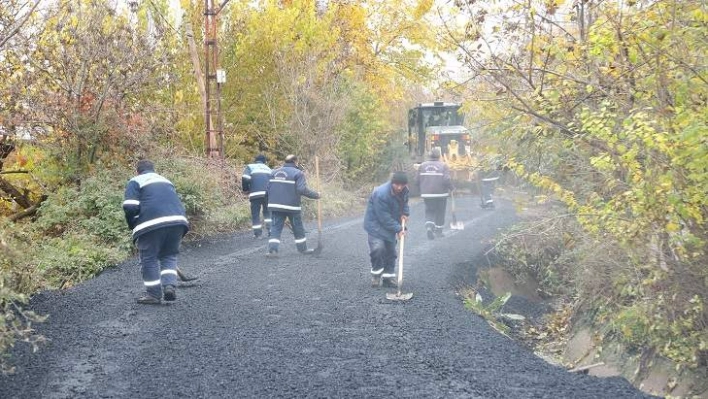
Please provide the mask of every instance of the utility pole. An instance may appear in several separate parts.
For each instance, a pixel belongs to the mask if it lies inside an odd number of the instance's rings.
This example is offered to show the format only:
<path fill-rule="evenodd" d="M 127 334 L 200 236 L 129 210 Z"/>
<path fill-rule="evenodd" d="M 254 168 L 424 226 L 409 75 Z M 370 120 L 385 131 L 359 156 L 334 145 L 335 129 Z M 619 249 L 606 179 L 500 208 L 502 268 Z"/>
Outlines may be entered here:
<path fill-rule="evenodd" d="M 218 28 L 217 17 L 220 12 L 229 0 L 225 0 L 218 6 L 214 5 L 216 0 L 205 0 L 204 16 L 205 30 L 205 92 L 206 96 L 205 109 L 206 143 L 206 155 L 210 158 L 224 158 L 223 121 L 223 117 L 221 105 L 221 86 L 225 81 L 225 71 L 219 69 L 219 53 L 217 37 Z"/>

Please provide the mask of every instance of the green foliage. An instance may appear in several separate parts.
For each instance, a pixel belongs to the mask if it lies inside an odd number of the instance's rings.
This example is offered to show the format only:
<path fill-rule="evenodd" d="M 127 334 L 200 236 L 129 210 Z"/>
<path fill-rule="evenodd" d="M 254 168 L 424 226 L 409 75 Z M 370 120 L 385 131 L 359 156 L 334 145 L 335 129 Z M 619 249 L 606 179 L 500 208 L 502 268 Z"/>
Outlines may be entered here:
<path fill-rule="evenodd" d="M 242 228 L 251 224 L 251 218 L 249 204 L 244 200 L 221 207 L 212 207 L 199 224 L 198 230 L 192 231 L 192 234 L 197 234 L 200 236 L 207 236 L 219 233 L 233 232 L 236 229 Z"/>
<path fill-rule="evenodd" d="M 335 182 L 323 184 L 319 191 L 322 196 L 320 200 L 321 213 L 323 218 L 327 218 L 355 214 L 363 212 L 364 199 L 356 195 L 349 190 L 344 188 L 341 184 Z M 304 220 L 316 220 L 317 216 L 317 201 L 303 198 L 302 205 L 303 208 L 302 212 Z M 316 189 L 313 179 L 307 183 L 311 188 Z"/>
<path fill-rule="evenodd" d="M 105 245 L 99 238 L 89 235 L 67 234 L 60 238 L 51 238 L 44 241 L 38 247 L 37 256 L 32 260 L 43 273 L 49 284 L 49 288 L 66 288 L 92 277 L 98 274 L 106 268 L 112 266 L 125 259 L 126 253 L 117 248 Z"/>
<path fill-rule="evenodd" d="M 700 292 L 705 286 L 705 275 L 704 268 L 696 264 L 685 264 L 683 268 L 666 272 L 654 266 L 651 257 L 631 255 L 622 243 L 595 239 L 595 234 L 589 234 L 569 215 L 554 214 L 545 204 L 543 212 L 532 210 L 523 215 L 525 221 L 504 234 L 495 248 L 505 267 L 520 281 L 530 277 L 539 282 L 540 289 L 544 292 L 569 298 L 578 303 L 577 308 L 583 310 L 576 316 L 595 324 L 603 337 L 617 339 L 631 349 L 639 351 L 651 349 L 683 366 L 695 367 L 705 361 L 705 348 L 708 343 L 708 321 Z M 685 277 L 689 271 L 694 278 L 689 279 Z"/>
<path fill-rule="evenodd" d="M 31 232 L 37 241 L 36 245 L 38 249 L 32 263 L 42 271 L 53 287 L 61 287 L 74 284 L 94 275 L 125 258 L 131 247 L 130 237 L 127 233 L 121 205 L 124 186 L 127 180 L 121 171 L 102 170 L 93 176 L 85 178 L 81 187 L 65 186 L 49 197 L 41 207 L 37 221 L 32 226 L 35 230 Z"/>
<path fill-rule="evenodd" d="M 16 345 L 17 341 L 24 342 L 32 346 L 35 351 L 44 340 L 42 336 L 35 335 L 31 324 L 43 321 L 44 317 L 23 308 L 28 300 L 27 290 L 41 284 L 42 278 L 38 271 L 32 268 L 24 267 L 23 260 L 27 259 L 31 246 L 15 233 L 12 232 L 9 225 L 6 221 L 0 220 L 0 372 L 11 372 L 13 369 L 7 355 L 8 349 Z"/>
<path fill-rule="evenodd" d="M 696 367 L 705 361 L 705 351 L 708 346 L 708 335 L 706 321 L 703 316 L 704 306 L 701 298 L 696 295 L 689 299 L 685 311 L 678 313 L 674 311 L 675 307 L 672 300 L 660 295 L 654 298 L 640 302 L 633 301 L 631 305 L 624 307 L 611 306 L 603 307 L 603 311 L 598 315 L 598 319 L 608 321 L 605 333 L 611 337 L 615 337 L 632 349 L 640 351 L 649 348 L 655 348 L 660 354 L 684 367 Z"/>
<path fill-rule="evenodd" d="M 503 323 L 499 321 L 501 316 L 500 312 L 503 307 L 510 298 L 512 293 L 507 293 L 504 295 L 497 297 L 490 303 L 485 305 L 481 298 L 475 292 L 466 292 L 464 301 L 465 307 L 471 310 L 482 317 L 494 328 L 498 331 L 504 334 L 509 333 L 509 327 Z"/>
<path fill-rule="evenodd" d="M 22 307 L 27 301 L 26 297 L 18 295 L 2 286 L 0 286 L 0 373 L 14 372 L 7 350 L 16 345 L 18 341 L 28 343 L 34 351 L 38 350 L 40 345 L 45 341 L 44 337 L 33 334 L 32 324 L 44 321 L 46 317 L 37 314 Z"/>
<path fill-rule="evenodd" d="M 386 125 L 383 119 L 383 106 L 369 93 L 363 91 L 361 86 L 354 86 L 352 92 L 353 107 L 348 113 L 341 128 L 342 132 L 341 139 L 337 152 L 344 165 L 344 177 L 348 180 L 358 181 L 363 177 L 372 178 L 372 169 L 382 165 L 390 165 L 394 159 L 385 159 L 384 152 L 393 139 L 391 132 L 385 132 Z"/>
<path fill-rule="evenodd" d="M 638 307 L 628 307 L 619 311 L 613 320 L 620 336 L 621 341 L 629 345 L 629 347 L 640 351 L 648 342 L 649 324 L 644 310 Z"/>
<path fill-rule="evenodd" d="M 272 1 L 230 3 L 223 44 L 223 56 L 229 78 L 223 89 L 225 102 L 229 107 L 225 114 L 225 122 L 230 130 L 226 135 L 227 153 L 243 159 L 250 158 L 254 152 L 263 151 L 280 156 L 295 152 L 303 159 L 311 159 L 316 155 L 333 169 L 343 166 L 347 172 L 338 179 L 356 177 L 369 169 L 399 126 L 391 122 L 387 115 L 389 103 L 402 100 L 406 80 L 417 80 L 430 74 L 422 49 L 412 48 L 411 43 L 438 46 L 433 33 L 424 18 L 432 13 L 431 2 L 406 0 L 384 3 L 379 2 L 329 3 L 325 12 L 317 12 L 313 0 L 300 0 L 283 3 Z"/>
<path fill-rule="evenodd" d="M 64 186 L 48 198 L 41 208 L 39 217 L 35 225 L 41 232 L 50 236 L 60 237 L 66 234 L 72 234 L 93 236 L 102 243 L 113 245 L 124 250 L 128 249 L 130 244 L 126 238 L 125 229 L 125 221 L 122 210 L 123 192 L 127 180 L 123 170 L 118 171 L 102 170 L 93 176 L 85 179 L 80 187 Z"/>
<path fill-rule="evenodd" d="M 583 257 L 583 251 L 588 249 L 583 247 L 583 233 L 571 215 L 559 213 L 548 205 L 536 206 L 536 212 L 541 212 L 532 216 L 525 215 L 523 221 L 504 233 L 496 247 L 496 252 L 502 260 L 505 269 L 511 273 L 519 282 L 528 279 L 538 282 L 540 289 L 544 292 L 559 295 L 575 295 L 578 290 L 589 289 L 595 289 L 572 284 L 576 273 L 574 269 Z"/>
<path fill-rule="evenodd" d="M 186 209 L 188 215 L 191 219 L 195 218 L 199 220 L 208 216 L 214 210 L 237 202 L 240 184 L 236 177 L 241 174 L 236 172 L 236 169 L 225 163 L 211 163 L 207 160 L 197 158 L 193 159 L 180 157 L 162 157 L 155 161 L 156 171 L 172 181 Z"/>
<path fill-rule="evenodd" d="M 707 312 L 701 305 L 706 299 L 708 236 L 705 223 L 708 216 L 708 157 L 706 91 L 708 80 L 705 70 L 694 66 L 706 64 L 706 8 L 698 3 L 669 0 L 647 4 L 609 2 L 594 4 L 591 18 L 585 2 L 575 8 L 586 12 L 569 21 L 541 2 L 519 3 L 508 9 L 494 3 L 479 3 L 469 7 L 470 19 L 483 24 L 489 15 L 500 12 L 490 35 L 483 27 L 468 26 L 467 35 L 457 38 L 465 51 L 468 65 L 480 75 L 468 97 L 484 100 L 476 111 L 499 132 L 499 153 L 508 154 L 508 167 L 549 197 L 563 203 L 578 225 L 565 225 L 557 232 L 535 229 L 512 239 L 505 248 L 513 268 L 533 272 L 547 288 L 568 285 L 568 292 L 577 294 L 581 303 L 596 310 L 602 307 L 605 317 L 594 321 L 614 326 L 608 333 L 632 346 L 652 349 L 686 365 L 699 365 L 698 348 L 704 347 Z M 489 93 L 495 93 L 496 101 L 489 103 Z"/>

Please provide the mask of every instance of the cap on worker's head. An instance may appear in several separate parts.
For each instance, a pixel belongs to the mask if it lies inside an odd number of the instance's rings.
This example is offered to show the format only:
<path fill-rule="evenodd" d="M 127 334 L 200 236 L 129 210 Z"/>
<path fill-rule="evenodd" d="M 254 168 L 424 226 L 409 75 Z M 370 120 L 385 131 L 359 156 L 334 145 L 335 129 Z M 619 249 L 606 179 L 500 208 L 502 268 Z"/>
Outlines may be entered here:
<path fill-rule="evenodd" d="M 408 177 L 406 173 L 402 171 L 398 171 L 393 173 L 391 180 L 392 183 L 401 184 L 408 184 Z"/>
<path fill-rule="evenodd" d="M 430 158 L 433 159 L 439 159 L 441 155 L 441 153 L 440 149 L 436 147 L 437 148 L 433 148 L 430 152 Z"/>
<path fill-rule="evenodd" d="M 146 159 L 142 159 L 137 162 L 136 166 L 136 170 L 138 174 L 141 174 L 148 171 L 154 171 L 154 165 L 152 161 Z"/>
<path fill-rule="evenodd" d="M 260 154 L 255 157 L 255 162 L 265 163 L 266 161 L 266 157 L 262 154 Z"/>
<path fill-rule="evenodd" d="M 285 157 L 285 162 L 288 163 L 293 163 L 297 162 L 297 156 L 293 154 L 290 154 Z"/>

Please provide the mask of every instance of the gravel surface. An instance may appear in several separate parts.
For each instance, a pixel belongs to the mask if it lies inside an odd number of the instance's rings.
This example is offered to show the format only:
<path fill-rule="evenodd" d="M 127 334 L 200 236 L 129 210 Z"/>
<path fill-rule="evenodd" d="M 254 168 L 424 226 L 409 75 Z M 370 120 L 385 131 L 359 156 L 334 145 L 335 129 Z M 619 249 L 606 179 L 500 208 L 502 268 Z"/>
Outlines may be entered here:
<path fill-rule="evenodd" d="M 181 269 L 200 278 L 193 286 L 178 289 L 176 303 L 157 306 L 135 304 L 142 289 L 139 270 L 134 259 L 74 288 L 41 293 L 31 300 L 33 310 L 51 317 L 36 329 L 50 340 L 34 355 L 21 343 L 12 352 L 17 371 L 13 376 L 0 376 L 0 398 L 142 398 L 146 397 L 221 398 L 247 397 L 320 398 L 365 397 L 388 398 L 649 398 L 621 378 L 604 379 L 571 373 L 547 363 L 517 343 L 495 332 L 484 320 L 465 309 L 454 288 L 475 276 L 475 261 L 497 231 L 514 222 L 512 204 L 501 201 L 495 210 L 479 209 L 476 198 L 458 199 L 458 217 L 467 226 L 461 231 L 447 231 L 446 237 L 428 241 L 423 228 L 423 204 L 412 200 L 413 212 L 405 245 L 403 292 L 413 292 L 413 298 L 406 302 L 391 302 L 384 295 L 395 290 L 370 287 L 368 249 L 361 218 L 325 223 L 322 240 L 325 249 L 319 257 L 298 255 L 290 231 L 284 231 L 280 259 L 265 259 L 266 240 L 255 240 L 246 232 L 185 247 L 180 261 Z M 316 224 L 310 222 L 308 237 L 311 248 L 317 244 Z"/>

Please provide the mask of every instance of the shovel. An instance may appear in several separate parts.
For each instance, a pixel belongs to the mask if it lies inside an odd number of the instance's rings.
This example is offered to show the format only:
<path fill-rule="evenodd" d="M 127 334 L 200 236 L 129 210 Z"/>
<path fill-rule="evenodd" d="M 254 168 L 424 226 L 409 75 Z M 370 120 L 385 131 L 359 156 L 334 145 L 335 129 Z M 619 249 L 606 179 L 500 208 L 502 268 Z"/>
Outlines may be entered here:
<path fill-rule="evenodd" d="M 313 254 L 318 255 L 322 252 L 323 246 L 321 240 L 322 229 L 321 214 L 321 204 L 320 199 L 317 199 L 317 217 L 318 231 L 317 246 L 314 250 Z M 319 171 L 319 161 L 317 155 L 315 158 L 315 167 L 317 186 L 317 191 L 321 194 L 321 187 Z"/>
<path fill-rule="evenodd" d="M 412 298 L 413 294 L 411 293 L 402 294 L 401 291 L 403 279 L 403 254 L 405 238 L 405 234 L 400 237 L 399 255 L 398 260 L 399 260 L 397 280 L 397 293 L 387 293 L 385 297 L 389 300 L 398 301 L 404 301 L 408 300 Z M 402 219 L 402 231 L 405 231 L 405 219 Z"/>
<path fill-rule="evenodd" d="M 455 201 L 454 190 L 451 194 L 451 216 L 452 220 L 450 224 L 450 228 L 453 230 L 464 230 L 464 223 L 461 223 L 463 222 L 457 220 L 455 206 Z"/>
<path fill-rule="evenodd" d="M 182 270 L 178 267 L 177 266 L 176 270 L 179 280 L 183 282 L 190 282 L 198 279 L 198 277 L 188 275 L 181 271 Z"/>

